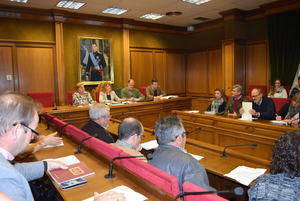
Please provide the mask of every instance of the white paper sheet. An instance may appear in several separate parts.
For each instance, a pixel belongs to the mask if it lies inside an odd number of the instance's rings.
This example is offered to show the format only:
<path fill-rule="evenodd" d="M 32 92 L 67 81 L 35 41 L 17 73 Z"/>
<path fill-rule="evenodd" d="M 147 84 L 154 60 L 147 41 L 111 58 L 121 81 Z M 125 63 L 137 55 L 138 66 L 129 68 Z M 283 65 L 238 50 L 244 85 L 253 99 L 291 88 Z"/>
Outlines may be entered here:
<path fill-rule="evenodd" d="M 185 112 L 190 113 L 199 113 L 199 110 L 193 110 L 189 111 L 185 111 Z"/>
<path fill-rule="evenodd" d="M 252 168 L 244 166 L 238 166 L 238 167 L 231 171 L 230 173 L 224 175 L 233 179 L 234 179 L 242 184 L 246 185 L 247 186 L 254 180 L 258 177 L 266 172 L 266 169 L 258 168 Z"/>
<path fill-rule="evenodd" d="M 146 199 L 148 198 L 143 195 L 137 192 L 126 186 L 122 185 L 120 186 L 119 186 L 108 191 L 101 193 L 101 194 L 112 191 L 115 192 L 119 193 L 123 193 L 127 201 L 141 201 L 148 200 Z M 94 197 L 91 197 L 89 198 L 82 201 L 93 201 L 94 199 Z"/>
<path fill-rule="evenodd" d="M 204 158 L 203 156 L 193 154 L 189 153 L 192 157 L 199 161 L 200 160 Z"/>
<path fill-rule="evenodd" d="M 80 162 L 76 156 L 74 155 L 69 155 L 69 156 L 53 159 L 45 159 L 48 160 L 54 160 L 62 162 L 66 164 L 67 165 L 72 165 L 77 163 L 81 163 Z"/>
<path fill-rule="evenodd" d="M 56 145 L 47 145 L 43 148 L 51 148 L 60 146 L 64 146 L 64 143 L 62 141 L 60 144 Z"/>
<path fill-rule="evenodd" d="M 169 96 L 165 96 L 161 98 L 162 100 L 167 99 L 171 99 L 179 97 L 176 95 L 167 95 Z"/>
<path fill-rule="evenodd" d="M 271 120 L 270 122 L 274 124 L 283 125 L 287 125 L 287 122 L 279 120 Z"/>
<path fill-rule="evenodd" d="M 250 109 L 252 109 L 252 102 L 242 102 L 242 107 L 244 111 L 244 114 L 243 112 L 241 120 L 253 121 L 252 120 L 252 116 L 249 112 Z"/>
<path fill-rule="evenodd" d="M 145 150 L 149 150 L 157 148 L 159 146 L 156 140 L 152 140 L 144 143 L 141 143 L 141 145 Z"/>

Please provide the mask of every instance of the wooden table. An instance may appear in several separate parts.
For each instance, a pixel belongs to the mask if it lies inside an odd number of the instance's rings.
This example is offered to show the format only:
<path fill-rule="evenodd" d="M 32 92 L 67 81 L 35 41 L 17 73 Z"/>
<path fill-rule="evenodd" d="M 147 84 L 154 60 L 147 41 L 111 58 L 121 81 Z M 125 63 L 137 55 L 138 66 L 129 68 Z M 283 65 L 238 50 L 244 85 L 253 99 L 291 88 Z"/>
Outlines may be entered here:
<path fill-rule="evenodd" d="M 87 185 L 82 186 L 67 190 L 61 190 L 55 183 L 55 186 L 64 200 L 69 201 L 80 201 L 87 198 L 93 196 L 93 192 L 98 192 L 100 193 L 111 189 L 121 185 L 125 185 L 147 197 L 150 200 L 158 201 L 161 200 L 173 200 L 173 197 L 157 188 L 157 187 L 146 182 L 142 179 L 135 175 L 126 171 L 119 166 L 119 167 L 115 165 L 114 172 L 116 175 L 116 177 L 112 179 L 105 179 L 104 175 L 108 173 L 108 161 L 100 156 L 85 148 L 82 149 L 83 153 L 81 154 L 77 154 L 76 156 L 79 160 L 83 162 L 91 169 L 95 171 L 95 175 L 88 177 L 87 180 L 88 181 Z M 77 148 L 77 144 L 71 140 L 64 136 L 64 146 L 46 149 L 44 149 L 36 153 L 35 154 L 35 158 L 39 160 L 62 157 L 75 154 L 73 153 Z M 48 134 L 53 131 L 45 131 L 45 125 L 40 124 L 38 130 L 43 134 Z"/>
<path fill-rule="evenodd" d="M 173 99 L 153 101 L 147 102 L 137 102 L 128 104 L 120 105 L 114 105 L 110 106 L 110 112 L 112 117 L 118 119 L 122 120 L 126 117 L 134 117 L 140 120 L 145 127 L 153 128 L 156 120 L 167 115 L 170 115 L 172 110 L 186 110 L 191 108 L 191 97 L 179 97 Z M 80 128 L 90 119 L 88 113 L 89 107 L 83 107 L 63 106 L 59 106 L 56 108 L 43 108 L 42 112 L 47 112 L 54 115 L 65 122 L 70 123 Z"/>

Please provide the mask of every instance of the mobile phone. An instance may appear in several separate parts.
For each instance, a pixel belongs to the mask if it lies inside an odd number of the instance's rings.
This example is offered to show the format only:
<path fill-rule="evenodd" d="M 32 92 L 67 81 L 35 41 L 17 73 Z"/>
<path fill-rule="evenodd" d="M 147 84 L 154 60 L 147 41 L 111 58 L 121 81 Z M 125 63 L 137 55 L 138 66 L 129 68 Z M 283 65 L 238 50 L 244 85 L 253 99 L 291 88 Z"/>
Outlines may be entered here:
<path fill-rule="evenodd" d="M 88 182 L 84 179 L 82 178 L 78 178 L 76 179 L 75 179 L 67 181 L 60 183 L 60 188 L 64 190 L 72 188 L 86 184 Z"/>

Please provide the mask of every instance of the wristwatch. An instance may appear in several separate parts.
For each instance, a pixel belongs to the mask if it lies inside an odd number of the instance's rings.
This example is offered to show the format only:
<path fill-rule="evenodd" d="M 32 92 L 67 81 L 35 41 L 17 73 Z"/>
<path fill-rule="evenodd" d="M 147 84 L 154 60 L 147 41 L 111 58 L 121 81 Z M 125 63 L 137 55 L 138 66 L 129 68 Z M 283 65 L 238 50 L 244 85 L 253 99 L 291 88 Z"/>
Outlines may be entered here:
<path fill-rule="evenodd" d="M 260 115 L 260 111 L 259 113 L 258 111 L 256 116 L 259 118 L 261 114 Z"/>

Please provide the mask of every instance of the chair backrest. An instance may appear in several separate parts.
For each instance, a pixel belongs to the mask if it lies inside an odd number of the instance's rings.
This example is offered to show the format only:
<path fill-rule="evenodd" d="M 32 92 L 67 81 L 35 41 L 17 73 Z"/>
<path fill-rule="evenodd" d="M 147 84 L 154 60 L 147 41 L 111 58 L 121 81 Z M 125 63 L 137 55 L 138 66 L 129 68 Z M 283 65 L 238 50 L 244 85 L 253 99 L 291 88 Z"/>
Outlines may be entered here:
<path fill-rule="evenodd" d="M 140 86 L 142 87 L 139 87 L 139 91 L 145 96 L 146 96 L 146 88 L 148 87 L 144 86 Z"/>
<path fill-rule="evenodd" d="M 26 94 L 36 101 L 41 103 L 43 106 L 44 107 L 53 107 L 54 105 L 54 93 L 52 92 L 31 92 Z"/>
<path fill-rule="evenodd" d="M 248 93 L 247 93 L 250 97 L 251 95 L 251 93 L 252 89 L 257 88 L 261 89 L 262 91 L 263 96 L 267 96 L 267 86 L 263 85 L 249 85 L 247 88 Z"/>
<path fill-rule="evenodd" d="M 190 195 L 184 196 L 184 200 L 187 201 L 221 201 L 228 201 L 228 200 L 221 197 L 217 195 L 213 194 L 206 194 L 204 195 Z M 207 191 L 207 190 L 189 182 L 184 182 L 183 185 L 183 191 L 186 192 L 198 192 Z"/>
<path fill-rule="evenodd" d="M 75 91 L 68 91 L 67 94 L 68 105 L 73 105 L 72 98 L 73 93 L 75 93 Z"/>
<path fill-rule="evenodd" d="M 290 102 L 290 99 L 284 98 L 272 98 L 272 99 L 274 102 L 276 112 L 280 112 L 279 111 L 282 107 L 284 105 L 289 102 Z"/>
<path fill-rule="evenodd" d="M 284 86 L 284 87 L 286 90 L 288 97 L 289 95 L 289 93 L 291 89 L 291 86 Z"/>
<path fill-rule="evenodd" d="M 122 166 L 123 166 L 133 173 L 155 185 L 166 192 L 170 194 L 175 196 L 179 193 L 179 189 L 178 180 L 175 176 L 169 174 L 160 169 L 153 166 L 147 163 L 136 158 L 132 158 L 130 159 L 123 159 L 120 161 Z M 122 152 L 120 156 L 130 156 L 130 155 L 124 152 Z"/>

